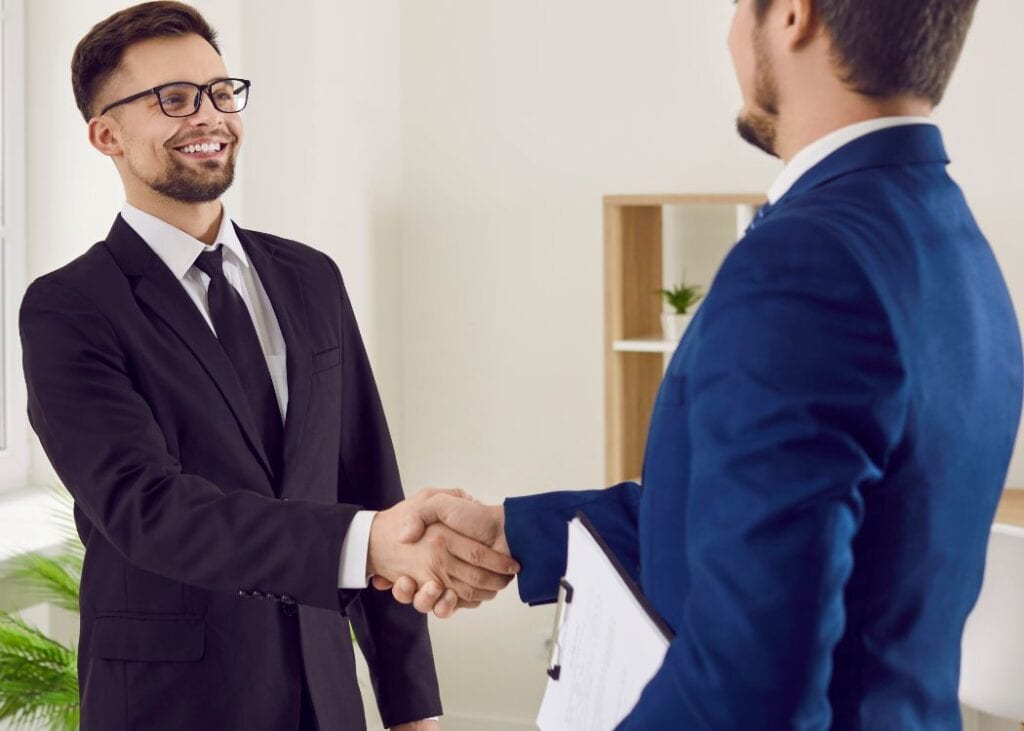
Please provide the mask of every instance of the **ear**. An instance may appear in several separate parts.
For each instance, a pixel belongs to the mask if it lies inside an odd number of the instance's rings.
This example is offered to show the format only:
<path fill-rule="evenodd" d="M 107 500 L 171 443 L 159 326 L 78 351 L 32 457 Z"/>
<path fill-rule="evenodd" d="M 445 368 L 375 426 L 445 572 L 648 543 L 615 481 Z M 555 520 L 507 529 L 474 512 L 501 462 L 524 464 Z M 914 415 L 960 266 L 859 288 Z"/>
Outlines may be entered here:
<path fill-rule="evenodd" d="M 104 155 L 111 157 L 123 155 L 123 148 L 121 142 L 121 130 L 115 118 L 108 114 L 90 118 L 88 125 L 88 138 L 91 145 Z"/>
<path fill-rule="evenodd" d="M 781 0 L 785 10 L 784 21 L 784 34 L 788 48 L 793 51 L 801 49 L 815 38 L 819 30 L 819 20 L 816 10 L 815 0 Z"/>

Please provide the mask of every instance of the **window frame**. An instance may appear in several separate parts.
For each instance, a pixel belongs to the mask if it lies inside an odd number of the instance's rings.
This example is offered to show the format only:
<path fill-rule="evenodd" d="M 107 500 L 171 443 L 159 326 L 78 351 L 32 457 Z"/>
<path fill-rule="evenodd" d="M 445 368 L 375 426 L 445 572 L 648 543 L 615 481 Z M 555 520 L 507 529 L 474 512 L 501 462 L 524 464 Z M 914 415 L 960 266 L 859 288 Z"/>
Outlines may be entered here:
<path fill-rule="evenodd" d="M 29 486 L 30 442 L 18 323 L 18 312 L 26 284 L 26 167 L 25 163 L 26 135 L 25 76 L 26 68 L 25 45 L 25 0 L 0 0 L 0 127 L 2 168 L 0 182 L 3 209 L 0 221 L 0 274 L 2 317 L 0 321 L 0 362 L 3 378 L 0 400 L 0 427 L 3 439 L 0 450 L 0 494 Z"/>

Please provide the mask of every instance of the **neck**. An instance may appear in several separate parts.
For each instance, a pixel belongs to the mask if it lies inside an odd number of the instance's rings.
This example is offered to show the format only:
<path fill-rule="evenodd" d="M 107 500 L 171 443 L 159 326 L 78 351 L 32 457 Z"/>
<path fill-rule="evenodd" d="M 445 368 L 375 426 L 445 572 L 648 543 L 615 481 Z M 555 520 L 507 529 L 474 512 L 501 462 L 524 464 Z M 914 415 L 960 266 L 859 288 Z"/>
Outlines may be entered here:
<path fill-rule="evenodd" d="M 928 116 L 932 108 L 928 101 L 917 97 L 895 97 L 887 99 L 874 99 L 851 93 L 836 94 L 833 99 L 808 98 L 801 104 L 791 104 L 789 109 L 780 110 L 776 141 L 776 152 L 783 161 L 787 163 L 804 148 L 828 134 L 847 126 L 877 118 L 893 116 Z"/>
<path fill-rule="evenodd" d="M 927 100 L 916 97 L 894 97 L 887 99 L 872 99 L 859 94 L 845 93 L 836 98 L 827 100 L 807 98 L 802 110 L 799 105 L 794 109 L 780 111 L 775 141 L 775 151 L 784 162 L 788 163 L 806 146 L 830 133 L 853 124 L 883 117 L 928 117 L 932 111 L 932 106 Z"/>
<path fill-rule="evenodd" d="M 139 191 L 127 190 L 126 195 L 127 201 L 133 206 L 162 220 L 208 245 L 213 245 L 220 227 L 223 208 L 220 200 L 198 203 L 184 203 L 150 191 Z"/>

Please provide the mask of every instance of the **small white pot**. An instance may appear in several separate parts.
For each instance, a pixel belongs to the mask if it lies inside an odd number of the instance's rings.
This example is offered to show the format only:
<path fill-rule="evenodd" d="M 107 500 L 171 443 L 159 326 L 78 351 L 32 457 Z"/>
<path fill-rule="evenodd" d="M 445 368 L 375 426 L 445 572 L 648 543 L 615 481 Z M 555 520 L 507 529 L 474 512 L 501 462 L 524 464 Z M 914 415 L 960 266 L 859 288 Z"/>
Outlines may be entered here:
<path fill-rule="evenodd" d="M 664 339 L 670 341 L 679 341 L 682 337 L 688 325 L 693 318 L 692 314 L 663 313 L 661 316 L 663 335 Z"/>

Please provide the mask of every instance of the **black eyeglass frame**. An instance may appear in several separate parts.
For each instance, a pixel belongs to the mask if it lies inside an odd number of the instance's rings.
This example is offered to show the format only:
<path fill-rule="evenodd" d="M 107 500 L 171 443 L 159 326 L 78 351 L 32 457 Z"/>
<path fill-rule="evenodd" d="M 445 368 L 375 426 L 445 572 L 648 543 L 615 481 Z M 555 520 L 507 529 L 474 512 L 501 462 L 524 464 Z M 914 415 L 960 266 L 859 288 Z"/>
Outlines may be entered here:
<path fill-rule="evenodd" d="M 152 94 L 156 95 L 162 113 L 166 116 L 174 118 L 180 118 L 191 116 L 197 112 L 201 106 L 202 94 L 206 93 L 215 108 L 223 113 L 237 113 L 243 110 L 245 106 L 240 109 L 230 110 L 224 110 L 219 107 L 213 97 L 212 89 L 214 85 L 229 81 L 241 82 L 246 94 L 246 105 L 248 98 L 248 93 L 251 86 L 251 80 L 233 77 L 226 77 L 214 80 L 205 85 L 201 85 L 186 81 L 176 81 L 162 84 L 113 102 L 102 109 L 97 116 L 101 116 L 114 107 L 133 102 Z M 189 85 L 197 90 L 194 100 L 194 110 L 188 114 L 182 115 L 172 115 L 167 113 L 163 106 L 163 101 L 160 95 L 160 91 L 165 88 L 180 85 Z"/>

